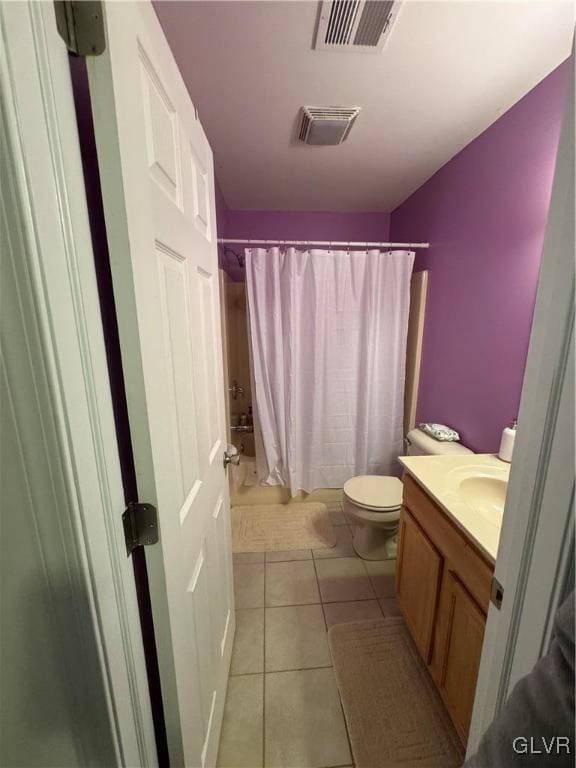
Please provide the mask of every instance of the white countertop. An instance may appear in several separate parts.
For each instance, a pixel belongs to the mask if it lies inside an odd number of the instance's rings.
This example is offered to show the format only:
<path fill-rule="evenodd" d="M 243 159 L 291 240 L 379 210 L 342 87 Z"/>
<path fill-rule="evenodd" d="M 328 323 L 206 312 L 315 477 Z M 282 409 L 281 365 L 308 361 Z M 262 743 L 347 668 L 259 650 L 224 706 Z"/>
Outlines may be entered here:
<path fill-rule="evenodd" d="M 479 513 L 476 508 L 458 492 L 458 476 L 470 472 L 477 473 L 479 477 L 490 476 L 508 482 L 510 465 L 491 454 L 453 454 L 437 456 L 405 456 L 398 459 L 409 475 L 411 475 L 492 562 L 496 559 L 503 515 L 496 513 L 486 515 Z"/>

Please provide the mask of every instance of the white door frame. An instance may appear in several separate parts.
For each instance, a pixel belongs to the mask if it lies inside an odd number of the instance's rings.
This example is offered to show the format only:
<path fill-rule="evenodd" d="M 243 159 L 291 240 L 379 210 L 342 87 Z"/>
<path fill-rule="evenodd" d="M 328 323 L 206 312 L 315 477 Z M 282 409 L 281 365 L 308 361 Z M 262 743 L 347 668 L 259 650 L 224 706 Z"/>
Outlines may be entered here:
<path fill-rule="evenodd" d="M 47 383 L 51 414 L 58 436 L 58 451 L 45 457 L 48 465 L 63 469 L 66 485 L 59 524 L 74 543 L 74 556 L 80 564 L 79 579 L 89 603 L 75 606 L 85 632 L 97 649 L 108 711 L 101 716 L 109 727 L 118 765 L 143 766 L 158 765 L 133 573 L 125 549 L 121 517 L 124 500 L 93 257 L 67 51 L 56 29 L 53 3 L 34 2 L 0 3 L 0 123 L 2 127 L 3 168 L 8 169 L 1 190 L 11 209 L 20 213 L 9 222 L 8 266 L 12 263 L 18 286 L 34 308 L 34 323 L 41 336 L 41 351 L 31 360 Z M 74 722 L 70 725 L 81 743 L 84 731 L 103 724 Z M 14 395 L 25 409 L 24 395 L 15 388 Z M 29 465 L 29 477 L 34 481 L 35 466 Z"/>
<path fill-rule="evenodd" d="M 505 589 L 501 610 L 490 604 L 467 754 L 473 754 L 484 731 L 499 712 L 516 682 L 529 672 L 548 647 L 555 613 L 573 575 L 574 549 L 574 285 L 575 279 L 574 190 L 574 58 L 557 161 L 520 408 L 518 430 L 495 573 L 495 577 Z"/>

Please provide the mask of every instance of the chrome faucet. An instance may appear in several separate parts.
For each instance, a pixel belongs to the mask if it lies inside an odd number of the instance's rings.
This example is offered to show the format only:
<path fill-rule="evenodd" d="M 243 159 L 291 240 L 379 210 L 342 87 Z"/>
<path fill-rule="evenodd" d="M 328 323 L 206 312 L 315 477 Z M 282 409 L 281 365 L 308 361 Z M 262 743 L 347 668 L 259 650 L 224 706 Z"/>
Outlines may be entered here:
<path fill-rule="evenodd" d="M 232 399 L 236 400 L 240 396 L 244 397 L 245 391 L 243 385 L 239 385 L 236 379 L 234 379 L 228 389 L 231 395 Z"/>

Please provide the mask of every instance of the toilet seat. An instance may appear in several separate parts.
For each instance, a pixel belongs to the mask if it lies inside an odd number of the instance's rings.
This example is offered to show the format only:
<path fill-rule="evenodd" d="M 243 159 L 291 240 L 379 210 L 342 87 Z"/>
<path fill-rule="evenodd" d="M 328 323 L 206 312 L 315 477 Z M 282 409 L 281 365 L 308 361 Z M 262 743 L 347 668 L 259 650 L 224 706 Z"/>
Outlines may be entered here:
<path fill-rule="evenodd" d="M 399 510 L 401 506 L 403 487 L 402 483 L 398 478 L 389 476 L 372 476 L 364 475 L 349 479 L 344 485 L 344 494 L 352 504 L 375 514 L 391 513 Z"/>

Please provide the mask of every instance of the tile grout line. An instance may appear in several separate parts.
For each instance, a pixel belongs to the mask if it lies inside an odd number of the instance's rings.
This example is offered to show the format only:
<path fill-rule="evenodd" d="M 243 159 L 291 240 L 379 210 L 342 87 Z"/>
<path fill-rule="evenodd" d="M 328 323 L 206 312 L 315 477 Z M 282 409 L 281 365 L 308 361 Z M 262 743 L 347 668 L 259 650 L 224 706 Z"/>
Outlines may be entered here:
<path fill-rule="evenodd" d="M 328 629 L 327 619 L 324 606 L 326 604 L 322 603 L 321 604 L 321 608 L 324 620 L 326 631 L 326 635 L 327 637 Z"/>
<path fill-rule="evenodd" d="M 322 596 L 319 579 L 315 560 L 314 557 L 312 561 L 313 563 L 314 571 L 316 580 L 316 584 L 320 601 L 321 609 L 325 627 L 325 631 L 327 632 L 328 627 L 323 605 Z"/>
<path fill-rule="evenodd" d="M 328 665 L 307 667 L 269 670 L 265 673 L 254 672 L 242 673 L 230 676 L 233 677 L 248 677 L 257 676 L 263 674 L 271 675 L 272 674 L 279 674 L 297 672 L 304 672 L 325 669 L 333 669 L 333 664 Z"/>
<path fill-rule="evenodd" d="M 315 559 L 313 556 L 309 558 L 299 558 L 295 559 L 266 561 L 251 563 L 236 563 L 236 568 L 241 567 L 257 565 L 273 565 L 290 562 L 309 562 Z M 361 560 L 364 564 L 364 560 L 354 552 L 351 554 L 344 554 L 329 558 L 315 558 L 320 560 L 327 559 L 333 560 L 340 559 L 356 559 Z M 242 554 L 250 554 L 248 553 L 239 553 Z M 331 549 L 329 548 L 321 548 L 324 549 Z M 337 527 L 343 527 L 342 525 Z"/>
<path fill-rule="evenodd" d="M 369 572 L 364 559 L 359 557 L 358 559 L 360 560 L 362 564 L 367 577 L 375 599 L 379 601 L 380 597 L 379 596 L 372 580 L 370 572 Z M 381 612 L 382 610 L 380 605 Z"/>
<path fill-rule="evenodd" d="M 348 745 L 351 759 L 353 765 L 355 766 L 356 762 L 352 747 L 348 726 L 348 723 L 347 723 L 339 687 L 336 681 L 337 692 L 338 690 L 338 695 L 342 716 L 344 723 L 347 740 Z"/>
<path fill-rule="evenodd" d="M 387 598 L 381 598 L 377 596 L 364 597 L 352 599 L 344 599 L 330 600 L 311 603 L 296 603 L 272 605 L 266 605 L 268 606 L 261 605 L 250 608 L 242 608 L 236 610 L 240 611 L 259 610 L 264 608 L 267 609 L 286 608 L 291 607 L 303 607 L 315 605 L 333 605 L 341 603 L 349 603 L 373 601 Z"/>

